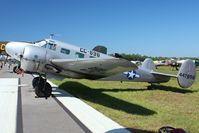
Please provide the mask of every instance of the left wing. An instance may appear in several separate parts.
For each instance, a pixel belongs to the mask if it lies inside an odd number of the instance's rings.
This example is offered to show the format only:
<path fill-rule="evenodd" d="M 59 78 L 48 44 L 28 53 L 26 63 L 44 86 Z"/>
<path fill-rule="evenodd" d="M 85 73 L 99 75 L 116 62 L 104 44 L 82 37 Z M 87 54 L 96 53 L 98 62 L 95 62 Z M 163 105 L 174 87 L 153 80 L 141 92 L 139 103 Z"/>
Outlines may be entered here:
<path fill-rule="evenodd" d="M 101 58 L 86 58 L 82 59 L 52 59 L 51 62 L 54 65 L 60 68 L 61 69 L 68 71 L 76 72 L 77 73 L 82 74 L 95 76 L 100 78 L 123 72 L 134 69 L 137 69 L 137 66 L 129 61 L 124 59 L 114 58 L 107 58 L 109 59 Z"/>

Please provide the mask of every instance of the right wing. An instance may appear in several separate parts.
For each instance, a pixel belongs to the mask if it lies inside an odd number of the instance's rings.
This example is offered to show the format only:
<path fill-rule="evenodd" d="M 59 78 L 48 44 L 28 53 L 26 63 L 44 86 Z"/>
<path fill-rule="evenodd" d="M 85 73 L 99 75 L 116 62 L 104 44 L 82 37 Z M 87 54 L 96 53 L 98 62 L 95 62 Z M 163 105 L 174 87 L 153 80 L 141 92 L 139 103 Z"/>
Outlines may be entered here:
<path fill-rule="evenodd" d="M 137 66 L 129 61 L 124 59 L 114 58 L 107 58 L 109 59 L 103 58 L 85 58 L 83 59 L 52 59 L 51 62 L 52 64 L 61 69 L 68 71 L 70 71 L 85 75 L 92 75 L 100 78 L 112 75 L 130 70 L 135 69 L 137 69 Z"/>

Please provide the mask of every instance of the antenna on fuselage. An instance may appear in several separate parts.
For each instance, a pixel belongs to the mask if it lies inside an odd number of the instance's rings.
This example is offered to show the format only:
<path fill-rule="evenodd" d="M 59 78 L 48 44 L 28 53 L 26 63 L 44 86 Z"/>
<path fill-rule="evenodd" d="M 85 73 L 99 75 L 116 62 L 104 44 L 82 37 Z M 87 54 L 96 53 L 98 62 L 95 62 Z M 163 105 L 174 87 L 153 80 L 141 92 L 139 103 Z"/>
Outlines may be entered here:
<path fill-rule="evenodd" d="M 50 39 L 53 39 L 55 35 L 54 34 L 50 34 Z"/>
<path fill-rule="evenodd" d="M 53 33 L 51 34 L 50 35 L 50 39 L 54 39 L 55 35 L 57 37 L 62 35 L 54 33 Z"/>

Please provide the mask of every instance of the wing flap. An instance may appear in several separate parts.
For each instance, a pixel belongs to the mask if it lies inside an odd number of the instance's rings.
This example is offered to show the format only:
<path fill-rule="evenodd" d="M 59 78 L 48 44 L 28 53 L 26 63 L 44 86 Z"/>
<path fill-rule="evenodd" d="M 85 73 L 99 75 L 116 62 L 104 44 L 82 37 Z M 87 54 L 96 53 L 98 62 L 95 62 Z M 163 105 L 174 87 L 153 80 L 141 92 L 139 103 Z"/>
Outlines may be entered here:
<path fill-rule="evenodd" d="M 82 59 L 52 59 L 51 62 L 53 64 L 64 70 L 71 71 L 83 74 L 90 75 L 95 75 L 99 77 L 104 77 L 108 76 L 122 72 L 134 69 L 137 69 L 137 66 L 129 61 L 125 60 L 126 59 L 112 58 L 107 59 L 97 58 L 86 58 Z"/>

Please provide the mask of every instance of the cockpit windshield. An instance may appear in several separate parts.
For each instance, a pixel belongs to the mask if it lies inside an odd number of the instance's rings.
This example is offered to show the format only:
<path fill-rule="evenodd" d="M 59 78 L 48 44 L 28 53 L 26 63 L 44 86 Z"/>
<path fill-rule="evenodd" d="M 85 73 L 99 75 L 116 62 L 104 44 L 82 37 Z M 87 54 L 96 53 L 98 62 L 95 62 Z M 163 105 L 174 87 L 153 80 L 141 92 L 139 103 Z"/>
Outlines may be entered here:
<path fill-rule="evenodd" d="M 53 41 L 43 40 L 39 40 L 41 41 L 37 41 L 32 44 L 34 44 L 39 46 L 45 48 L 53 50 L 56 50 L 56 45 Z"/>
<path fill-rule="evenodd" d="M 47 41 L 45 40 L 39 40 L 41 41 L 37 41 L 33 42 L 33 44 L 37 45 L 42 47 L 47 44 Z"/>

